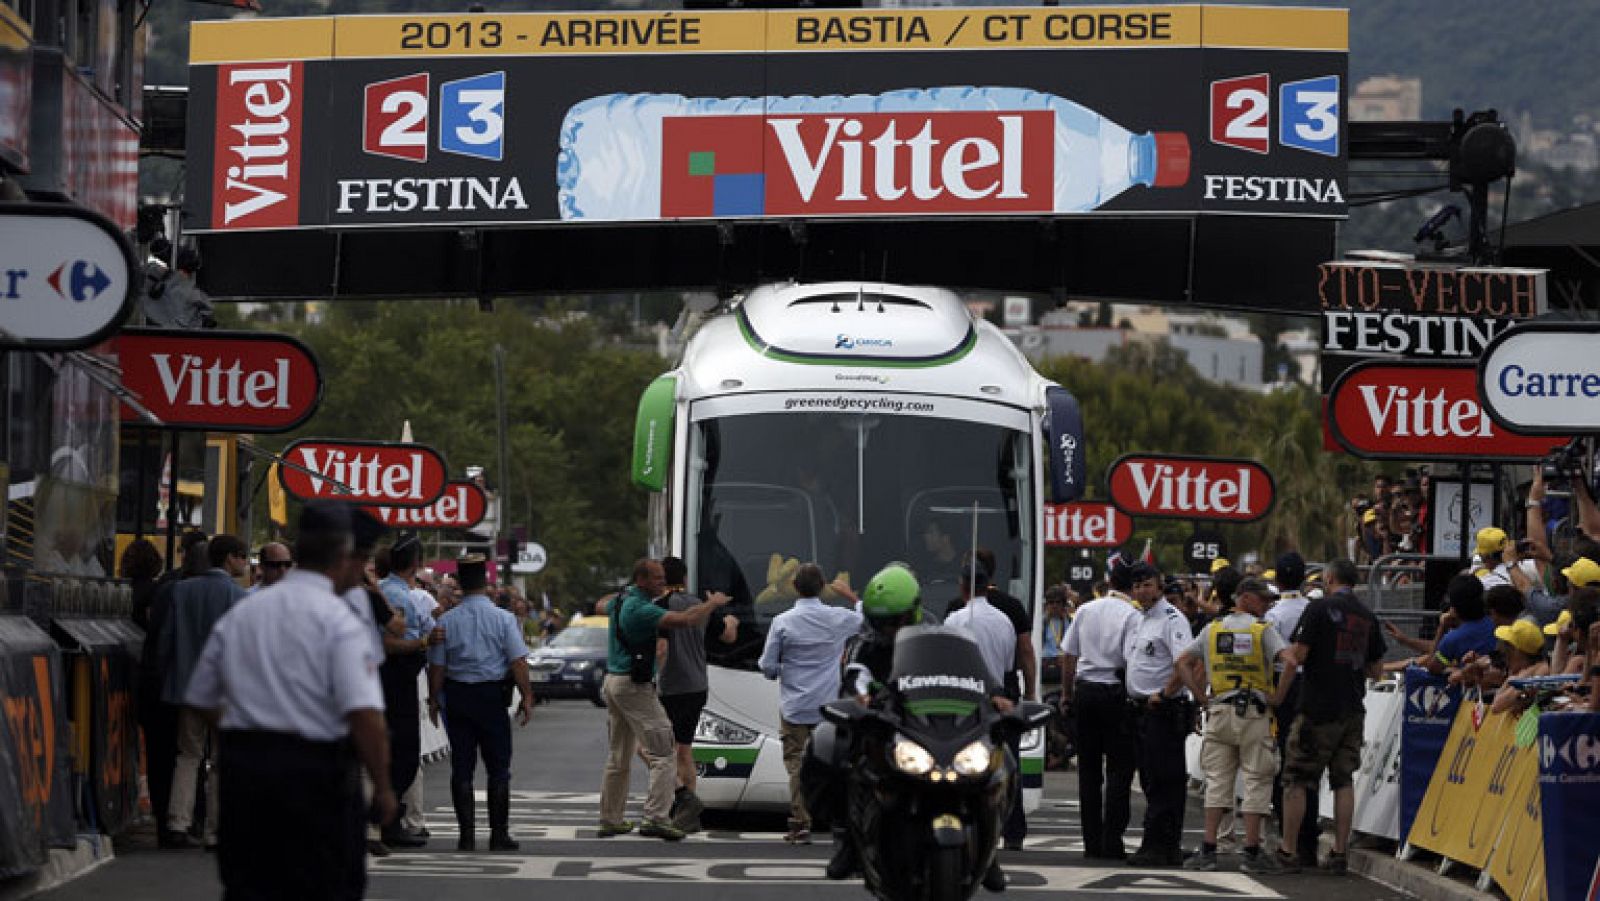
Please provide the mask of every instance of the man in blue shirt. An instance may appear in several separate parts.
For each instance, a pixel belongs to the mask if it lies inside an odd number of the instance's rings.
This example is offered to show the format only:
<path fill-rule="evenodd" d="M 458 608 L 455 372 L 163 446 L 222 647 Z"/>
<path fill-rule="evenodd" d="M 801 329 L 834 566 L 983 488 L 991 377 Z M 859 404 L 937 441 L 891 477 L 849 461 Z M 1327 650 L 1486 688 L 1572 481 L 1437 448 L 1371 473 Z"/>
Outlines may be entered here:
<path fill-rule="evenodd" d="M 609 751 L 602 782 L 599 837 L 606 838 L 631 832 L 634 824 L 624 819 L 631 763 L 637 748 L 642 747 L 649 766 L 648 789 L 639 834 L 671 841 L 681 840 L 686 834 L 668 819 L 677 783 L 675 742 L 672 724 L 660 702 L 654 683 L 658 629 L 703 628 L 711 613 L 729 602 L 729 595 L 711 591 L 705 601 L 689 609 L 669 612 L 653 602 L 667 590 L 662 563 L 646 558 L 635 562 L 632 585 L 608 603 L 609 627 L 607 673 L 601 689 L 609 717 Z"/>
<path fill-rule="evenodd" d="M 416 533 L 401 533 L 389 550 L 387 561 L 379 560 L 380 566 L 389 572 L 377 585 L 385 600 L 405 620 L 404 645 L 394 644 L 379 670 L 385 698 L 385 714 L 393 763 L 390 773 L 395 793 L 403 797 L 416 780 L 420 759 L 420 721 L 417 681 L 427 662 L 426 650 L 433 637 L 435 623 L 430 614 L 419 609 L 412 592 L 421 554 L 421 543 Z M 427 840 L 405 830 L 398 820 L 382 832 L 383 844 L 393 847 L 423 847 Z"/>
<path fill-rule="evenodd" d="M 790 776 L 791 811 L 786 842 L 810 844 L 810 818 L 804 803 L 799 774 L 810 733 L 821 720 L 820 708 L 839 696 L 840 664 L 845 643 L 860 631 L 864 620 L 858 609 L 825 606 L 818 598 L 825 584 L 821 568 L 810 562 L 799 567 L 792 581 L 799 597 L 794 606 L 772 620 L 758 667 L 767 678 L 779 680 L 781 709 L 780 732 L 785 766 Z"/>
<path fill-rule="evenodd" d="M 477 755 L 481 752 L 487 774 L 491 850 L 518 850 L 509 830 L 510 761 L 512 754 L 506 678 L 509 671 L 519 691 L 518 725 L 525 727 L 531 716 L 534 701 L 527 673 L 527 649 L 514 616 L 491 603 L 485 593 L 487 585 L 486 561 L 483 555 L 471 555 L 458 561 L 458 574 L 465 600 L 440 619 L 445 638 L 429 649 L 429 717 L 436 726 L 442 698 L 446 717 L 445 727 L 451 748 L 451 793 L 459 829 L 458 850 L 475 851 L 475 802 L 473 783 Z"/>
<path fill-rule="evenodd" d="M 1497 641 L 1494 635 L 1495 623 L 1488 617 L 1484 597 L 1484 588 L 1480 578 L 1470 574 L 1460 574 L 1453 578 L 1447 587 L 1449 607 L 1446 617 L 1459 623 L 1437 640 L 1433 654 L 1425 663 L 1427 670 L 1437 674 L 1460 664 L 1468 653 L 1486 656 L 1496 651 Z"/>

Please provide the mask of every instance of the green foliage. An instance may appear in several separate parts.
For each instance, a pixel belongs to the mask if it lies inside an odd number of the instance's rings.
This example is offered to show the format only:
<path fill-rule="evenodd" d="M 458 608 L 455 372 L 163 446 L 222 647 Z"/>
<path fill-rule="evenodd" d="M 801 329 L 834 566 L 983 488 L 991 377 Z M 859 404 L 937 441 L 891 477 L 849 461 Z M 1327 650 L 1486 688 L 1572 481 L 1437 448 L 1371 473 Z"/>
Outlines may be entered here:
<path fill-rule="evenodd" d="M 1274 511 L 1256 524 L 1220 526 L 1234 559 L 1247 550 L 1257 550 L 1266 561 L 1291 548 L 1316 561 L 1343 555 L 1340 512 L 1348 498 L 1369 488 L 1373 465 L 1323 450 L 1318 394 L 1298 385 L 1259 395 L 1205 380 L 1170 346 L 1162 342 L 1152 345 L 1134 343 L 1113 353 L 1103 365 L 1077 358 L 1057 358 L 1040 365 L 1041 373 L 1068 388 L 1079 400 L 1083 410 L 1092 497 L 1105 500 L 1104 476 L 1115 458 L 1132 451 L 1253 458 L 1265 465 L 1275 478 L 1277 497 Z M 1131 546 L 1137 552 L 1149 538 L 1160 563 L 1166 571 L 1183 570 L 1182 543 L 1195 526 L 1187 521 L 1139 519 Z M 1064 552 L 1052 551 L 1051 569 L 1064 567 Z"/>
<path fill-rule="evenodd" d="M 510 466 L 508 525 L 527 525 L 529 536 L 549 550 L 550 566 L 536 578 L 540 586 L 567 605 L 596 596 L 642 552 L 645 546 L 645 496 L 629 483 L 633 421 L 639 394 L 665 366 L 658 356 L 609 346 L 587 320 L 544 321 L 509 307 L 485 313 L 470 303 L 336 303 L 322 323 L 289 327 L 315 350 L 327 386 L 318 414 L 296 433 L 262 444 L 274 450 L 301 436 L 394 440 L 409 419 L 416 440 L 442 451 L 457 478 L 467 465 L 481 465 L 498 484 L 493 348 L 505 347 Z"/>

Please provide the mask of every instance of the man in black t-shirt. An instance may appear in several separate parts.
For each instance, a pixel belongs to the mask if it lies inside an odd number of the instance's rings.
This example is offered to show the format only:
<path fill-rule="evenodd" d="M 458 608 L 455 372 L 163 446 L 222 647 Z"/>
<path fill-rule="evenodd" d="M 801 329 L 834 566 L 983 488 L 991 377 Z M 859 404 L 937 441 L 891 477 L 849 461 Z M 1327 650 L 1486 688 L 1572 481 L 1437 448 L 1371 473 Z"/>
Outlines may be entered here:
<path fill-rule="evenodd" d="M 1378 678 L 1386 648 L 1376 615 L 1352 593 L 1359 576 L 1352 560 L 1336 560 L 1323 571 L 1327 595 L 1307 606 L 1295 631 L 1292 651 L 1302 670 L 1300 708 L 1290 729 L 1287 758 L 1284 764 L 1284 785 L 1303 787 L 1304 791 L 1285 791 L 1282 836 L 1296 836 L 1307 807 L 1306 798 L 1316 791 L 1324 768 L 1335 799 L 1334 847 L 1324 868 L 1336 872 L 1344 871 L 1354 806 L 1353 775 L 1359 765 L 1364 726 L 1364 697 L 1367 677 Z M 1279 862 L 1289 867 L 1296 858 L 1280 843 Z"/>

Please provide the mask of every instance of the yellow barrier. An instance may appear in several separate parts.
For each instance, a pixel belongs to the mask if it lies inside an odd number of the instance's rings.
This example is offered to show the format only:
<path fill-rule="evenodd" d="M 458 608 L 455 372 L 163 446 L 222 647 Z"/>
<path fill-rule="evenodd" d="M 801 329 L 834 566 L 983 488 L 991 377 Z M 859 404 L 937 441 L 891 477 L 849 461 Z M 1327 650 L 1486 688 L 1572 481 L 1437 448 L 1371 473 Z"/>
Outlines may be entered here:
<path fill-rule="evenodd" d="M 1537 744 L 1519 748 L 1516 739 L 1517 716 L 1491 714 L 1475 693 L 1464 697 L 1408 839 L 1411 844 L 1483 871 L 1512 901 L 1544 901 L 1545 883 Z"/>

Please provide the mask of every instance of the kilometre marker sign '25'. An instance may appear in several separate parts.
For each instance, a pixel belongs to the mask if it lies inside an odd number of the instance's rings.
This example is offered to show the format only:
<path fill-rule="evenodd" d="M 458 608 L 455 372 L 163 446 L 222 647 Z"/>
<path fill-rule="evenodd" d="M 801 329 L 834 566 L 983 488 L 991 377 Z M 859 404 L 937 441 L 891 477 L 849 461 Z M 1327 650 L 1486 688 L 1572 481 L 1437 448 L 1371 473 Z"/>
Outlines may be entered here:
<path fill-rule="evenodd" d="M 1251 460 L 1138 454 L 1128 454 L 1113 463 L 1108 476 L 1110 495 L 1116 506 L 1131 516 L 1141 516 L 1236 522 L 1250 522 L 1263 517 L 1271 508 L 1275 498 L 1275 484 L 1269 472 L 1259 463 Z"/>
<path fill-rule="evenodd" d="M 448 470 L 444 459 L 435 449 L 415 444 L 307 439 L 292 443 L 283 453 L 284 459 L 293 466 L 279 466 L 279 474 L 287 492 L 305 500 L 337 500 L 363 504 L 402 507 L 419 507 L 433 504 L 445 489 Z M 349 487 L 350 492 L 342 492 L 336 483 Z M 300 467 L 318 475 L 313 476 L 294 467 Z"/>
<path fill-rule="evenodd" d="M 1512 434 L 1493 423 L 1480 402 L 1475 365 L 1472 361 L 1405 362 L 1371 361 L 1348 369 L 1331 388 L 1328 405 L 1331 429 L 1342 446 L 1357 457 L 1420 460 L 1467 459 L 1499 460 L 1543 457 L 1563 442 L 1554 439 Z"/>
<path fill-rule="evenodd" d="M 319 402 L 323 387 L 319 367 L 309 348 L 292 337 L 255 332 L 183 331 L 128 329 L 117 336 L 114 345 L 122 372 L 122 384 L 167 427 L 242 432 L 276 433 L 291 430 L 311 417 Z M 122 405 L 122 417 L 126 422 L 140 419 L 130 406 Z"/>
<path fill-rule="evenodd" d="M 436 502 L 426 507 L 403 507 L 373 506 L 366 509 L 387 526 L 404 529 L 441 529 L 460 530 L 469 529 L 481 522 L 487 512 L 487 498 L 475 482 L 463 481 L 450 481 Z"/>

